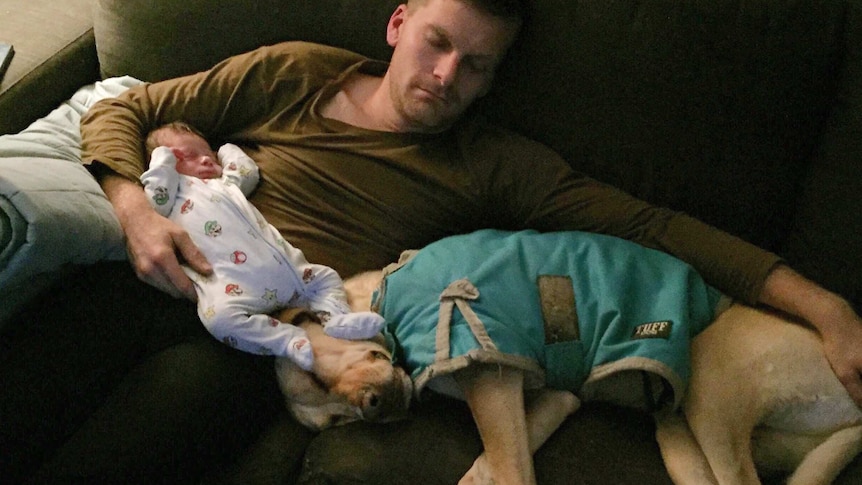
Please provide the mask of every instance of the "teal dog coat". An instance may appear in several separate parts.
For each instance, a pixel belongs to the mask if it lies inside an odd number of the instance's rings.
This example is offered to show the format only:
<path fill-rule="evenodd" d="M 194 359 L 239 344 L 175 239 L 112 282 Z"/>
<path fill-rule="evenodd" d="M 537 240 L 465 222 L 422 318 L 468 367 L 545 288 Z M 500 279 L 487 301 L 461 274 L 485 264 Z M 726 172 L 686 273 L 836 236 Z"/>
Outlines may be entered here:
<path fill-rule="evenodd" d="M 613 376 L 635 376 L 649 386 L 634 386 L 641 406 L 654 407 L 646 401 L 666 401 L 678 406 L 690 373 L 689 340 L 713 320 L 723 296 L 705 283 L 691 267 L 670 255 L 614 237 L 578 232 L 537 233 L 533 231 L 513 232 L 485 230 L 446 238 L 417 251 L 406 252 L 399 263 L 387 268 L 372 307 L 387 320 L 387 330 L 397 343 L 399 356 L 414 381 L 417 395 L 426 387 L 460 397 L 450 373 L 476 362 L 514 366 L 525 371 L 525 386 L 567 389 L 589 400 L 584 391 L 602 386 L 590 386 Z"/>

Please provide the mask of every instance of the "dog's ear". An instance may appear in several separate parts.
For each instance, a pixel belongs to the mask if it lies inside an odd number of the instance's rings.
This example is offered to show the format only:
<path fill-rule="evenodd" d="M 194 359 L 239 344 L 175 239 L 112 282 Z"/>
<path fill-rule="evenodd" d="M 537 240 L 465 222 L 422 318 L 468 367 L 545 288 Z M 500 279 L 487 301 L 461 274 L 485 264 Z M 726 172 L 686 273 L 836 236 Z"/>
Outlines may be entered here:
<path fill-rule="evenodd" d="M 275 369 L 278 383 L 285 398 L 286 405 L 292 416 L 304 426 L 310 429 L 318 431 L 332 426 L 358 420 L 355 412 L 346 404 L 333 399 L 321 382 L 311 373 L 303 370 L 287 358 L 276 358 Z"/>
<path fill-rule="evenodd" d="M 281 357 L 275 359 L 275 370 L 278 383 L 288 403 L 295 402 L 302 402 L 306 404 L 325 403 L 328 399 L 328 391 L 315 377 L 312 373 L 303 370 L 287 357 Z"/>

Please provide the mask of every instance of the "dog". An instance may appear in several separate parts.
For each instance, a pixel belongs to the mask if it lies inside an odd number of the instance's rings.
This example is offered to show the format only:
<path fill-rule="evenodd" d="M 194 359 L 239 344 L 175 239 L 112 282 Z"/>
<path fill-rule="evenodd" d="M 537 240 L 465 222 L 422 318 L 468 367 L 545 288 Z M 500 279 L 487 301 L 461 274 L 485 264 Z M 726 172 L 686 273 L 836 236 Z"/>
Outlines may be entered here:
<path fill-rule="evenodd" d="M 382 423 L 403 419 L 407 417 L 412 395 L 412 382 L 403 369 L 392 364 L 392 353 L 386 348 L 383 336 L 379 335 L 371 340 L 346 340 L 334 338 L 324 333 L 320 320 L 309 312 L 296 308 L 283 310 L 278 316 L 279 321 L 290 322 L 305 329 L 314 354 L 314 360 L 311 372 L 305 371 L 286 357 L 275 358 L 275 372 L 279 386 L 285 398 L 287 408 L 295 419 L 312 430 L 319 430 L 360 420 Z"/>
<path fill-rule="evenodd" d="M 781 315 L 735 303 L 724 306 L 695 330 L 684 346 L 691 351 L 689 386 L 675 378 L 687 368 L 676 371 L 635 360 L 646 368 L 599 366 L 587 379 L 574 382 L 575 389 L 548 388 L 543 371 L 530 359 L 485 346 L 492 340 L 481 320 L 472 308 L 473 302 L 485 299 L 491 307 L 498 306 L 501 320 L 520 318 L 517 298 L 497 298 L 480 283 L 474 287 L 469 280 L 440 286 L 435 340 L 438 348 L 430 350 L 431 366 L 402 349 L 418 395 L 425 387 L 468 401 L 485 449 L 459 483 L 463 485 L 535 484 L 531 457 L 570 414 L 585 400 L 603 400 L 652 411 L 657 423 L 656 435 L 668 473 L 676 484 L 757 484 L 761 475 L 789 474 L 789 485 L 829 484 L 862 448 L 862 413 L 833 373 L 824 356 L 820 340 L 812 330 Z M 396 266 L 355 276 L 345 282 L 354 311 L 376 310 L 387 316 L 387 306 L 406 295 L 393 289 L 393 279 L 419 255 L 436 250 L 456 268 L 455 273 L 442 275 L 443 282 L 459 271 L 469 272 L 464 244 L 475 246 L 490 275 L 511 284 L 510 266 L 523 267 L 529 264 L 500 253 L 481 238 L 457 245 L 432 245 L 420 251 L 408 252 Z M 554 278 L 549 287 L 549 308 L 542 308 L 552 319 L 572 319 L 568 306 L 576 302 Z M 449 340 L 467 327 L 482 348 L 453 357 Z M 618 265 L 620 259 L 613 248 L 606 255 L 626 275 L 653 254 L 638 253 L 631 264 Z M 675 322 L 657 320 L 636 327 L 636 332 L 661 335 Z M 416 301 L 405 301 L 404 320 L 418 318 L 423 312 Z M 403 347 L 412 337 L 409 329 L 399 335 L 398 322 L 387 321 Z M 444 264 L 434 261 L 426 264 L 432 273 L 445 272 Z M 446 316 L 460 313 L 465 321 L 458 328 Z M 577 329 L 566 329 L 563 323 L 562 335 L 578 338 Z M 423 277 L 403 284 L 424 284 L 435 277 Z M 588 278 L 599 280 L 604 276 L 590 269 Z M 643 389 L 644 399 L 634 397 L 631 389 Z M 530 319 L 535 323 L 550 318 L 547 314 Z M 697 284 L 685 291 L 698 292 L 703 289 Z M 625 282 L 624 297 L 633 282 Z M 685 300 L 685 293 L 670 293 Z"/>

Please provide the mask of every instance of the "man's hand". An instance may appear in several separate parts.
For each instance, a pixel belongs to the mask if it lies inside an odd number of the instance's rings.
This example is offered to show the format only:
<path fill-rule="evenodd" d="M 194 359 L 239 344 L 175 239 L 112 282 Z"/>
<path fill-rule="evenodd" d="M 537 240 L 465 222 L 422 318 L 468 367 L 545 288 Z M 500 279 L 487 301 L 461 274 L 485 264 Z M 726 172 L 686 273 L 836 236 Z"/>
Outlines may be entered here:
<path fill-rule="evenodd" d="M 858 405 L 862 407 L 862 320 L 847 303 L 842 310 L 840 306 L 835 309 L 835 315 L 822 323 L 816 325 L 820 331 L 824 346 L 824 352 L 835 374 L 845 387 L 852 398 Z"/>
<path fill-rule="evenodd" d="M 775 268 L 767 279 L 760 300 L 766 304 L 807 321 L 817 329 L 823 341 L 825 355 L 836 375 L 856 403 L 862 407 L 862 320 L 846 300 L 806 279 L 788 267 L 781 265 Z"/>
<path fill-rule="evenodd" d="M 132 181 L 116 175 L 106 175 L 101 180 L 102 187 L 111 202 L 118 217 L 126 237 L 127 252 L 138 277 L 143 281 L 177 298 L 182 296 L 196 301 L 196 293 L 192 282 L 181 268 L 180 263 L 184 263 L 203 275 L 212 274 L 211 266 L 184 229 L 154 211 L 147 200 L 142 188 Z"/>

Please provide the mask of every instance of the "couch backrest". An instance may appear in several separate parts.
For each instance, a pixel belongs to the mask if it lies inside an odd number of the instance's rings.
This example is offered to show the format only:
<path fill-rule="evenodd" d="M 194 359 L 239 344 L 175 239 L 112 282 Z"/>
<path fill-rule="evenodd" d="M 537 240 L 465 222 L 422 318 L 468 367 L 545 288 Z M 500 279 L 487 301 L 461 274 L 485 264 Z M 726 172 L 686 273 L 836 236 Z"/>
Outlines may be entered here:
<path fill-rule="evenodd" d="M 399 2 L 391 0 L 99 0 L 95 13 L 94 24 L 102 77 L 129 75 L 147 81 L 156 81 L 204 70 L 223 59 L 261 46 L 288 40 L 305 40 L 344 47 L 371 57 L 388 59 L 391 51 L 385 40 L 385 24 Z"/>
<path fill-rule="evenodd" d="M 760 244 L 773 248 L 783 237 L 793 215 L 798 185 L 833 99 L 836 66 L 842 53 L 843 6 L 841 2 L 824 0 L 797 1 L 781 0 L 658 0 L 647 2 L 632 0 L 537 1 L 530 26 L 498 80 L 498 89 L 485 105 L 496 119 L 548 144 L 564 155 L 575 167 L 655 203 L 681 209 Z"/>
<path fill-rule="evenodd" d="M 652 0 L 532 0 L 533 12 L 523 37 L 500 72 L 496 89 L 478 106 L 493 119 L 554 147 L 576 168 L 650 201 L 685 211 L 770 249 L 790 251 L 793 262 L 808 261 L 812 270 L 819 265 L 809 258 L 824 250 L 805 241 L 787 249 L 787 234 L 799 229 L 800 189 L 808 187 L 828 119 L 833 110 L 847 55 L 848 18 L 859 8 L 855 0 Z M 373 57 L 388 59 L 390 50 L 385 41 L 385 25 L 398 0 L 99 0 L 94 24 L 103 77 L 127 74 L 146 80 L 156 80 L 205 69 L 226 56 L 278 41 L 302 39 L 345 47 Z M 862 275 L 862 255 L 851 261 Z"/>

